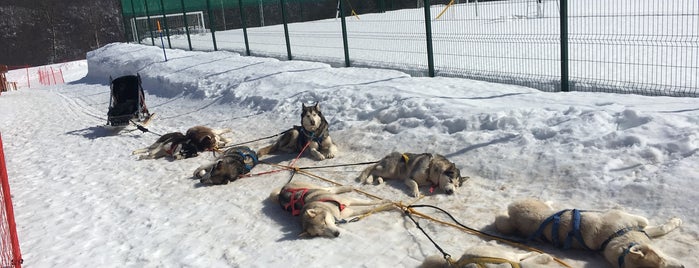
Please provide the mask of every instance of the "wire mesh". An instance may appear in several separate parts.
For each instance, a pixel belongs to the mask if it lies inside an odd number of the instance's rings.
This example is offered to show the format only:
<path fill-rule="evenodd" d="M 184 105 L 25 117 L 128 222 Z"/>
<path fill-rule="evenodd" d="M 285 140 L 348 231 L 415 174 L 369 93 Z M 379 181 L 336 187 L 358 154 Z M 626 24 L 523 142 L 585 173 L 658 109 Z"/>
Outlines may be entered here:
<path fill-rule="evenodd" d="M 699 69 L 699 0 L 675 0 L 671 1 L 649 0 L 578 0 L 571 1 L 569 14 L 571 89 L 581 91 L 632 93 L 648 95 L 697 96 Z"/>
<path fill-rule="evenodd" d="M 568 63 L 570 90 L 699 97 L 699 1 L 692 0 L 568 0 L 568 62 L 562 62 L 560 0 L 510 0 L 494 1 L 460 0 L 429 0 L 435 75 L 460 77 L 532 87 L 545 91 L 559 91 L 561 87 L 561 66 Z M 397 69 L 418 76 L 427 76 L 428 62 L 424 0 L 284 0 L 292 59 L 319 61 L 343 67 L 344 51 L 338 5 L 342 3 L 346 20 L 349 55 L 351 66 Z M 287 59 L 287 45 L 282 17 L 281 0 L 165 0 L 162 8 L 159 0 L 122 0 L 127 5 L 122 5 L 126 19 L 129 14 L 143 15 L 147 1 L 151 15 L 166 12 L 182 13 L 182 1 L 187 12 L 203 12 L 204 31 L 191 29 L 190 38 L 194 50 L 213 50 L 211 30 L 216 31 L 216 43 L 219 50 L 235 51 L 244 54 L 246 50 L 243 29 L 245 25 L 251 55 Z M 177 26 L 183 23 L 167 19 L 173 32 L 169 35 L 173 48 L 188 49 L 188 39 Z M 142 25 L 132 30 L 127 27 L 127 35 L 146 37 L 150 35 L 148 28 Z"/>

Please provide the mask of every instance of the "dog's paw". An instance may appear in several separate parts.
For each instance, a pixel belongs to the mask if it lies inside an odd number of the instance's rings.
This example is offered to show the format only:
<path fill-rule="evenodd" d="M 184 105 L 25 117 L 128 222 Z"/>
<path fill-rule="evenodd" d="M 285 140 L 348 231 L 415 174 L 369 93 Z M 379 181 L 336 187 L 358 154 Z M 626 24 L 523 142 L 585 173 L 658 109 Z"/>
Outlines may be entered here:
<path fill-rule="evenodd" d="M 330 152 L 326 154 L 325 153 L 325 157 L 328 159 L 331 159 L 335 157 L 334 153 Z"/>
<path fill-rule="evenodd" d="M 668 219 L 668 224 L 675 226 L 673 227 L 678 227 L 682 225 L 682 223 L 683 223 L 681 219 L 676 217 L 674 217 L 669 220 Z"/>
<path fill-rule="evenodd" d="M 318 161 L 326 160 L 324 159 L 326 158 L 323 154 L 316 150 L 312 149 L 311 148 L 310 152 L 314 159 Z"/>
<path fill-rule="evenodd" d="M 195 177 L 200 179 L 204 177 L 206 174 L 206 170 L 202 169 L 203 170 L 200 170 L 194 173 L 194 175 Z"/>
<path fill-rule="evenodd" d="M 416 198 L 419 198 L 423 196 L 419 191 L 413 191 L 412 196 Z"/>

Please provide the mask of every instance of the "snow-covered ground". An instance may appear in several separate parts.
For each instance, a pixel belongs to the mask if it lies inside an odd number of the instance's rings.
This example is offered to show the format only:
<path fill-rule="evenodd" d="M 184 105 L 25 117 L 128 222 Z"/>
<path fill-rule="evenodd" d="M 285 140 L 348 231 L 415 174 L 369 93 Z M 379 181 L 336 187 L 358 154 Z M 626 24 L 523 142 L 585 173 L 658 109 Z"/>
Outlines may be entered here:
<path fill-rule="evenodd" d="M 319 103 L 330 123 L 331 136 L 341 150 L 336 158 L 319 162 L 303 156 L 297 163 L 301 167 L 375 161 L 392 151 L 441 153 L 451 159 L 470 180 L 452 196 L 421 189 L 426 196 L 417 203 L 439 205 L 469 226 L 493 232 L 492 220 L 510 202 L 520 198 L 535 197 L 553 201 L 559 208 L 605 209 L 618 207 L 648 217 L 653 225 L 675 216 L 684 219 L 684 225 L 654 243 L 689 268 L 699 266 L 699 232 L 697 203 L 699 199 L 699 109 L 697 99 L 592 93 L 546 93 L 522 87 L 451 78 L 416 78 L 397 71 L 359 68 L 332 68 L 328 64 L 241 56 L 231 52 L 195 52 L 168 50 L 169 62 L 164 62 L 159 47 L 122 44 L 111 44 L 89 53 L 87 61 L 72 62 L 63 73 L 68 84 L 2 93 L 0 97 L 0 123 L 21 246 L 26 267 L 416 267 L 426 256 L 440 254 L 424 235 L 398 211 L 378 212 L 355 223 L 343 224 L 340 238 L 299 239 L 300 221 L 266 199 L 272 189 L 286 184 L 291 174 L 283 172 L 241 179 L 228 185 L 204 187 L 190 177 L 196 166 L 214 157 L 209 154 L 180 161 L 136 159 L 130 151 L 151 144 L 158 136 L 137 131 L 115 133 L 104 128 L 109 97 L 109 76 L 141 73 L 149 110 L 157 114 L 148 129 L 157 134 L 180 131 L 196 125 L 233 128 L 233 142 L 244 142 L 278 133 L 298 123 L 301 104 Z M 393 201 L 412 202 L 402 181 L 379 186 L 361 185 L 354 180 L 364 166 L 315 169 L 313 173 Z M 443 249 L 454 256 L 483 239 L 440 224 L 420 219 L 421 224 Z M 536 246 L 576 267 L 611 267 L 596 253 L 560 250 L 534 242 Z M 284 164 L 292 162 L 293 154 L 267 159 Z M 328 185 L 323 181 L 298 174 L 293 179 Z M 255 149 L 272 142 L 268 140 L 248 144 Z M 252 173 L 275 169 L 260 164 Z M 20 78 L 27 70 L 15 70 L 9 75 Z M 349 195 L 368 199 L 357 192 Z M 444 218 L 429 209 L 427 213 Z"/>

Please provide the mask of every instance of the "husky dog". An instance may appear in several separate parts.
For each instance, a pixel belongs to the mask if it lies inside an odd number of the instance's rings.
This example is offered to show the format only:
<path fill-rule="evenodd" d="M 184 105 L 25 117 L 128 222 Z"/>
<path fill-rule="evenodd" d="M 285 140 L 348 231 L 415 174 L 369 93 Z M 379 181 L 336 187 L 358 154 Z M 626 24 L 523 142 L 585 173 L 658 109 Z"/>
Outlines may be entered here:
<path fill-rule="evenodd" d="M 147 147 L 135 150 L 131 153 L 134 155 L 140 154 L 139 159 L 155 159 L 167 156 L 171 156 L 173 159 L 177 160 L 194 157 L 198 155 L 197 149 L 195 145 L 191 144 L 189 139 L 185 135 L 180 132 L 175 132 L 169 133 L 163 135 L 159 138 L 151 145 Z"/>
<path fill-rule="evenodd" d="M 357 180 L 366 184 L 371 184 L 375 178 L 380 185 L 384 179 L 404 179 L 414 197 L 420 196 L 418 186 L 423 185 L 431 185 L 430 193 L 436 188 L 441 188 L 446 194 L 453 194 L 455 191 L 468 177 L 462 177 L 459 169 L 442 155 L 425 153 L 422 154 L 393 152 L 382 159 L 377 163 L 366 168 L 360 175 Z"/>
<path fill-rule="evenodd" d="M 508 267 L 535 268 L 562 267 L 554 262 L 553 256 L 543 253 L 531 252 L 522 254 L 516 253 L 494 243 L 482 243 L 484 244 L 473 246 L 466 250 L 459 260 L 452 264 L 448 263 L 444 257 L 437 255 L 427 257 L 419 268 L 487 268 L 499 268 Z"/>
<path fill-rule="evenodd" d="M 659 237 L 666 234 L 680 226 L 683 222 L 678 218 L 673 218 L 664 224 L 657 226 L 649 226 L 649 221 L 645 217 L 634 215 L 618 210 L 599 211 L 569 210 L 563 210 L 557 213 L 546 203 L 534 199 L 528 199 L 512 203 L 508 207 L 507 214 L 498 216 L 495 221 L 495 226 L 498 231 L 504 234 L 517 234 L 528 237 L 528 241 L 541 238 L 549 241 L 556 246 L 560 246 L 560 241 L 564 241 L 563 248 L 579 248 L 597 251 L 601 252 L 607 261 L 615 267 L 624 268 L 652 267 L 663 268 L 679 268 L 684 266 L 674 259 L 665 255 L 651 244 L 651 238 Z"/>
<path fill-rule="evenodd" d="M 249 173 L 254 166 L 258 164 L 258 159 L 256 153 L 248 147 L 241 146 L 228 149 L 213 162 L 202 165 L 194 171 L 194 177 L 199 178 L 201 183 L 206 184 L 212 184 L 216 185 L 223 184 L 234 181 L 243 175 Z"/>
<path fill-rule="evenodd" d="M 260 157 L 264 155 L 280 153 L 300 153 L 308 143 L 308 149 L 313 158 L 317 160 L 323 160 L 327 158 L 334 158 L 337 152 L 337 148 L 329 135 L 328 127 L 328 123 L 320 110 L 319 104 L 316 103 L 314 106 L 306 106 L 302 103 L 301 126 L 295 126 L 291 129 L 287 130 L 274 144 L 263 148 L 257 152 Z"/>
<path fill-rule="evenodd" d="M 354 189 L 350 186 L 323 187 L 301 182 L 290 182 L 281 188 L 277 189 L 270 194 L 270 199 L 280 204 L 282 208 L 288 211 L 295 216 L 301 215 L 303 231 L 300 235 L 302 237 L 314 237 L 318 236 L 331 237 L 338 237 L 340 233 L 339 229 L 336 225 L 336 221 L 343 219 L 368 213 L 374 211 L 385 210 L 391 207 L 391 202 L 387 200 L 362 200 L 338 195 L 342 193 L 350 192 Z M 360 209 L 359 206 L 365 206 Z"/>
<path fill-rule="evenodd" d="M 231 129 L 227 128 L 223 129 L 213 129 L 208 127 L 202 126 L 194 126 L 196 127 L 189 128 L 186 133 L 186 137 L 191 140 L 191 143 L 194 144 L 199 152 L 208 151 L 212 151 L 224 146 L 232 141 L 231 140 L 220 135 L 231 132 Z"/>

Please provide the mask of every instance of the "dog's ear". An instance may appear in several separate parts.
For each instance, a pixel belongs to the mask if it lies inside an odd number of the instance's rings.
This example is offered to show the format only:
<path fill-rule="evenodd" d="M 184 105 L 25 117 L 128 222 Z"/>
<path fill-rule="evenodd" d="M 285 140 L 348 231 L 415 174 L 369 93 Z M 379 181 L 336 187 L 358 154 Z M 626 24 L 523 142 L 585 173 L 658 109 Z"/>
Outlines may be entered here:
<path fill-rule="evenodd" d="M 307 209 L 305 212 L 307 216 L 311 217 L 312 218 L 316 216 L 317 215 L 317 211 L 314 209 Z"/>
<path fill-rule="evenodd" d="M 470 177 L 468 176 L 460 176 L 459 180 L 459 184 L 461 185 L 466 182 L 466 181 L 470 179 Z"/>
<path fill-rule="evenodd" d="M 302 103 L 302 110 L 305 110 L 306 108 L 305 103 Z"/>
<path fill-rule="evenodd" d="M 319 103 L 317 101 L 315 105 L 314 104 L 314 108 L 316 111 L 320 111 Z"/>
<path fill-rule="evenodd" d="M 629 254 L 633 254 L 637 256 L 638 257 L 642 258 L 646 255 L 647 251 L 652 250 L 646 246 L 642 245 L 635 245 L 630 248 Z"/>

